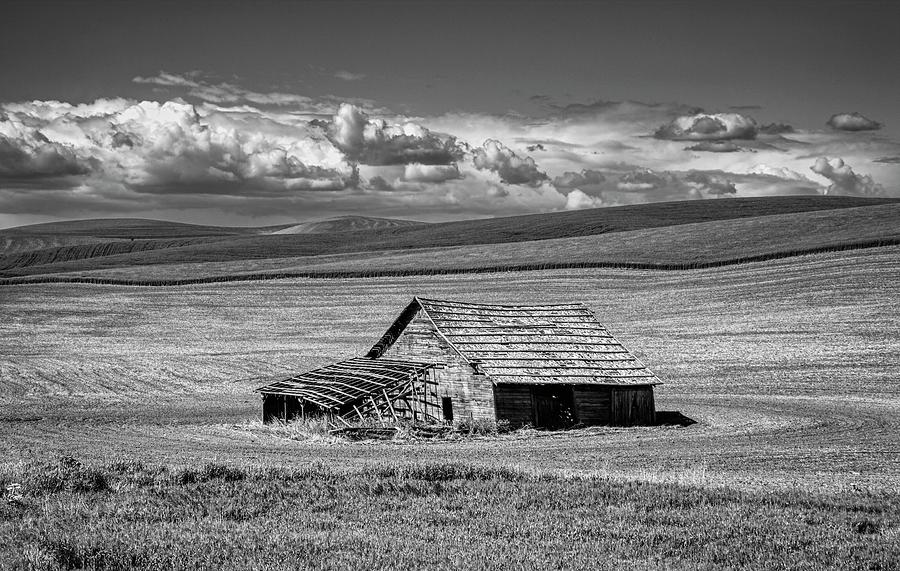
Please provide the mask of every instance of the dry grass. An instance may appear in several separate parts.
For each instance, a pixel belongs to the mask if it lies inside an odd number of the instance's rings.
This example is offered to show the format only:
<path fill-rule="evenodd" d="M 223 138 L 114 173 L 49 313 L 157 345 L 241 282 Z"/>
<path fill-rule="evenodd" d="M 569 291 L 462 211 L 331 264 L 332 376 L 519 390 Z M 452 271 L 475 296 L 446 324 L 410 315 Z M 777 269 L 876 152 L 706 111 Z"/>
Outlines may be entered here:
<path fill-rule="evenodd" d="M 550 475 L 501 467 L 484 467 L 455 462 L 384 465 L 366 471 L 329 467 L 321 463 L 293 469 L 213 463 L 189 466 L 151 465 L 133 461 L 86 467 L 70 457 L 57 462 L 28 463 L 2 476 L 24 482 L 21 496 L 0 508 L 0 567 L 45 569 L 200 569 L 368 568 L 495 569 L 501 567 L 579 569 L 897 569 L 900 562 L 900 496 L 888 494 L 841 496 L 800 492 L 744 492 L 659 482 L 623 482 L 595 476 Z"/>

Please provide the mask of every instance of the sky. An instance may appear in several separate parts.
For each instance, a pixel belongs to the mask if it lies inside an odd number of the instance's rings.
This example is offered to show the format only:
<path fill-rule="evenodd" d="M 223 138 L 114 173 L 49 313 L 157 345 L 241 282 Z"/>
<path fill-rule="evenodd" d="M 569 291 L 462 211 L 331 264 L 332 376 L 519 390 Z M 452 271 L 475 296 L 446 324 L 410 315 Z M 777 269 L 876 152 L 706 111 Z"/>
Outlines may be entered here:
<path fill-rule="evenodd" d="M 224 225 L 265 225 L 354 214 L 425 220 L 449 220 L 674 200 L 803 194 L 900 195 L 900 37 L 894 32 L 900 11 L 893 2 L 744 2 L 630 1 L 340 2 L 59 2 L 14 0 L 5 2 L 5 26 L 0 38 L 0 227 L 74 218 L 139 217 Z"/>

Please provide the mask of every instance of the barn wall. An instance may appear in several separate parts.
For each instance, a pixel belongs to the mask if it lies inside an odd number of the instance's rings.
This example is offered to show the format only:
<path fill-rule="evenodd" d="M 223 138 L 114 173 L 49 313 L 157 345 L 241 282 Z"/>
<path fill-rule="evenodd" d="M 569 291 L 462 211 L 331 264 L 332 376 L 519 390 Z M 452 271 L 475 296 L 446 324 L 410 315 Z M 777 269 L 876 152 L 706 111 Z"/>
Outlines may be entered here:
<path fill-rule="evenodd" d="M 611 423 L 611 390 L 609 386 L 595 385 L 577 385 L 573 387 L 575 407 L 579 422 L 586 425 L 603 425 Z"/>
<path fill-rule="evenodd" d="M 527 424 L 533 424 L 534 420 L 531 387 L 527 385 L 502 384 L 494 386 L 494 397 L 496 405 L 496 414 L 497 420 L 507 420 L 512 427 L 520 427 Z"/>
<path fill-rule="evenodd" d="M 448 396 L 452 399 L 455 422 L 471 419 L 478 420 L 495 420 L 494 400 L 492 384 L 486 376 L 475 374 L 472 368 L 437 332 L 434 326 L 421 309 L 407 326 L 399 337 L 382 355 L 385 358 L 441 363 L 445 364 L 444 368 L 433 371 L 433 378 L 439 383 L 438 392 L 440 397 Z"/>
<path fill-rule="evenodd" d="M 612 424 L 623 426 L 648 425 L 655 424 L 655 406 L 652 386 L 643 386 L 639 387 L 613 387 L 611 394 L 611 408 Z"/>

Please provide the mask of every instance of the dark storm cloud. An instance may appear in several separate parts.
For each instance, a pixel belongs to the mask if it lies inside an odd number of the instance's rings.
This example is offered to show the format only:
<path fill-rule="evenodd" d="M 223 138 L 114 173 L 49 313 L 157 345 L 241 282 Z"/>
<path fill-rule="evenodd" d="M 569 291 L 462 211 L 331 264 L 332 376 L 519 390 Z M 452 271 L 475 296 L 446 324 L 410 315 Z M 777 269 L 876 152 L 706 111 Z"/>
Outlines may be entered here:
<path fill-rule="evenodd" d="M 495 172 L 499 175 L 502 182 L 509 184 L 519 184 L 536 186 L 548 179 L 547 174 L 539 170 L 532 157 L 520 157 L 513 151 L 498 141 L 489 139 L 480 147 L 475 149 L 473 153 L 473 161 L 476 168 Z"/>
<path fill-rule="evenodd" d="M 881 124 L 866 117 L 857 112 L 843 113 L 834 115 L 825 123 L 830 127 L 837 130 L 846 131 L 867 131 L 878 130 L 882 128 Z"/>
<path fill-rule="evenodd" d="M 337 147 L 343 151 L 349 159 L 363 164 L 377 166 L 417 163 L 429 165 L 449 165 L 461 159 L 464 153 L 453 136 L 440 136 L 412 122 L 408 122 L 402 125 L 389 125 L 383 120 L 372 120 L 367 113 L 354 105 L 342 104 L 334 116 L 330 131 L 331 139 Z"/>
<path fill-rule="evenodd" d="M 764 106 L 758 105 L 732 105 L 728 108 L 737 111 L 749 111 L 762 110 Z"/>
<path fill-rule="evenodd" d="M 654 134 L 654 138 L 668 140 L 702 140 L 755 139 L 757 132 L 757 126 L 754 120 L 747 116 L 735 113 L 728 113 L 710 114 L 700 113 L 692 115 L 685 115 L 678 117 L 669 123 L 659 127 Z"/>
<path fill-rule="evenodd" d="M 858 174 L 840 158 L 830 159 L 820 156 L 810 170 L 830 180 L 832 184 L 826 189 L 825 194 L 834 195 L 854 195 L 863 196 L 880 195 L 884 193 L 883 187 L 875 182 L 871 176 Z"/>
<path fill-rule="evenodd" d="M 900 156 L 890 156 L 886 157 L 880 157 L 872 161 L 878 163 L 893 164 L 900 164 Z"/>

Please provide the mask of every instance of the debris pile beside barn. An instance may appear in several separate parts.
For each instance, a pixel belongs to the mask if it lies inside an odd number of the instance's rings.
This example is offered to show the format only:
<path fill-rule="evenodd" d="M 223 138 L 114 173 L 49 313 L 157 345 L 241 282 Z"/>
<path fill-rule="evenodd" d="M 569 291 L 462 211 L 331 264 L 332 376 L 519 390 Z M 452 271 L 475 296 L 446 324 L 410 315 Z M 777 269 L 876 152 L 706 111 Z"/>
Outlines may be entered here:
<path fill-rule="evenodd" d="M 518 306 L 446 301 L 415 297 L 365 356 L 337 363 L 261 387 L 264 421 L 288 420 L 309 415 L 326 415 L 349 427 L 351 419 L 377 419 L 381 424 L 402 422 L 443 423 L 501 421 L 515 427 L 528 426 L 551 429 L 580 425 L 648 426 L 656 422 L 653 388 L 662 382 L 614 337 L 582 303 Z"/>

